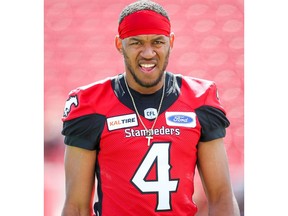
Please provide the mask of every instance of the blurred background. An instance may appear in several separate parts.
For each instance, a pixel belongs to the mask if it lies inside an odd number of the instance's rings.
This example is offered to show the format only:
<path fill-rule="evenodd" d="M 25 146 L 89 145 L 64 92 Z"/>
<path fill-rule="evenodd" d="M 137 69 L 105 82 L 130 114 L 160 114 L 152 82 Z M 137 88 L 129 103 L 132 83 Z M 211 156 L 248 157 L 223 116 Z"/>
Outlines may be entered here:
<path fill-rule="evenodd" d="M 117 32 L 117 22 L 119 14 L 124 7 L 134 1 L 126 0 L 44 0 L 44 114 L 44 202 L 44 216 L 59 216 L 64 202 L 64 169 L 63 165 L 64 149 L 63 136 L 61 135 L 62 125 L 61 119 L 65 102 L 69 91 L 79 86 L 88 84 L 100 79 L 122 73 L 124 69 L 122 58 L 114 48 L 114 39 Z M 227 131 L 225 142 L 227 150 L 233 187 L 243 215 L 244 209 L 244 4 L 243 0 L 176 0 L 155 0 L 166 8 L 171 18 L 172 30 L 175 34 L 175 41 L 167 70 L 174 72 L 215 81 L 218 87 L 220 98 L 231 124 Z M 198 175 L 195 177 L 196 190 L 194 198 L 199 207 L 199 212 L 197 216 L 207 216 L 206 200 Z"/>

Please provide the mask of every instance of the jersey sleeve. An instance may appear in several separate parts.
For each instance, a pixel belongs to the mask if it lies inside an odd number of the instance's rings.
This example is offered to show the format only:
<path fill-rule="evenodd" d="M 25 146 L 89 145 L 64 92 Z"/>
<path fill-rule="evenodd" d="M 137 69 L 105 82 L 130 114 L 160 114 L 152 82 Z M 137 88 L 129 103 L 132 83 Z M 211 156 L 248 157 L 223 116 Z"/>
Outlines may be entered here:
<path fill-rule="evenodd" d="M 65 144 L 68 145 L 82 148 L 90 150 L 99 150 L 99 144 L 98 144 L 104 127 L 105 121 L 105 116 L 104 116 L 97 114 L 91 114 L 72 119 L 73 120 L 64 121 L 63 126 L 62 132 L 61 133 L 65 136 L 64 141 Z"/>
<path fill-rule="evenodd" d="M 225 114 L 220 110 L 214 107 L 210 106 L 202 106 L 196 110 L 196 113 L 200 122 L 201 126 L 201 134 L 200 141 L 210 141 L 214 139 L 225 137 L 226 133 L 226 129 L 230 124 L 230 123 Z"/>
<path fill-rule="evenodd" d="M 70 92 L 66 101 L 62 118 L 63 126 L 61 134 L 65 136 L 64 139 L 64 143 L 67 145 L 78 147 L 90 150 L 97 150 L 98 143 L 103 130 L 106 118 L 103 114 L 99 114 L 95 109 L 95 103 L 98 99 L 97 97 L 93 97 L 96 95 L 97 91 L 91 91 L 91 88 L 86 91 L 86 87 L 80 87 Z"/>
<path fill-rule="evenodd" d="M 208 89 L 204 104 L 196 109 L 195 111 L 198 117 L 201 127 L 201 134 L 200 141 L 210 141 L 214 139 L 221 138 L 225 137 L 226 133 L 226 128 L 229 127 L 230 123 L 227 117 L 226 118 L 226 113 L 220 101 L 217 89 L 215 83 L 212 83 Z"/>
<path fill-rule="evenodd" d="M 80 88 L 76 88 L 78 89 L 73 90 L 69 93 L 68 98 L 65 103 L 62 119 L 63 122 L 89 114 L 95 113 L 93 105 L 91 103 L 92 99 L 93 100 L 92 96 L 92 91 L 86 91 Z"/>

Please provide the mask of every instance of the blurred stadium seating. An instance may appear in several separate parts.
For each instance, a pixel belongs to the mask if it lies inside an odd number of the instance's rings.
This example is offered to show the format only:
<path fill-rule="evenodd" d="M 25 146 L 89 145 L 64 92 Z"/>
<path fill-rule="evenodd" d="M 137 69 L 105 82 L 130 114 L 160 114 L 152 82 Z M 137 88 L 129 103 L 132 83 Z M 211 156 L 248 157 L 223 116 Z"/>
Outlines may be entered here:
<path fill-rule="evenodd" d="M 61 131 L 62 126 L 61 117 L 68 92 L 75 87 L 87 84 L 107 76 L 113 76 L 124 71 L 122 59 L 114 47 L 114 38 L 117 33 L 117 22 L 120 11 L 127 4 L 133 2 L 132 0 L 120 0 L 116 1 L 108 0 L 44 0 L 44 39 L 45 105 L 45 118 L 44 122 L 45 138 L 45 161 L 44 165 L 45 177 L 45 212 L 45 216 L 59 216 L 64 202 L 64 171 L 63 166 L 64 146 Z M 244 207 L 244 63 L 244 0 L 220 0 L 216 1 L 206 0 L 158 0 L 167 10 L 170 15 L 172 25 L 172 29 L 175 34 L 175 42 L 167 70 L 215 81 L 219 89 L 220 97 L 231 123 L 227 131 L 227 136 L 225 140 L 230 164 L 233 186 L 242 211 Z M 201 209 L 196 216 L 204 216 L 207 209 L 202 188 L 198 186 L 194 197 Z M 197 176 L 196 185 L 200 183 Z"/>

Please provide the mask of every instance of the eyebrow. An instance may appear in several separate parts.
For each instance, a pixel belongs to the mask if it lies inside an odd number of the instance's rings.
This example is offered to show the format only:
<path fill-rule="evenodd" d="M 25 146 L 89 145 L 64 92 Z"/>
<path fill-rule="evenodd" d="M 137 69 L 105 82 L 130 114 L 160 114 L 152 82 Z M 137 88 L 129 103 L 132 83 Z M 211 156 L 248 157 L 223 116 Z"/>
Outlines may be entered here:
<path fill-rule="evenodd" d="M 127 40 L 130 41 L 134 41 L 132 40 L 137 41 L 144 41 L 144 40 L 138 37 L 131 37 Z M 152 41 L 160 40 L 164 40 L 165 38 L 166 37 L 161 35 L 159 36 L 158 36 L 154 38 L 152 38 Z"/>
<path fill-rule="evenodd" d="M 154 41 L 157 40 L 165 40 L 165 36 L 160 35 L 160 36 L 157 37 L 153 39 Z"/>

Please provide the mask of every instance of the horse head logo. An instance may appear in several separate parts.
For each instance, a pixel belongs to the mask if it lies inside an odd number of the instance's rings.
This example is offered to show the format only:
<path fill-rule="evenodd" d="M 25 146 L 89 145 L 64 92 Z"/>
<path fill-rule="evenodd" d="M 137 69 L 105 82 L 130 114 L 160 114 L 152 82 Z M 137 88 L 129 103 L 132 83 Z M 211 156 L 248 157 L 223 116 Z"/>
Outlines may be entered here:
<path fill-rule="evenodd" d="M 63 117 L 67 117 L 71 110 L 72 105 L 73 103 L 76 108 L 78 105 L 78 99 L 76 95 L 74 96 L 70 96 L 68 100 L 66 101 L 64 110 Z"/>

